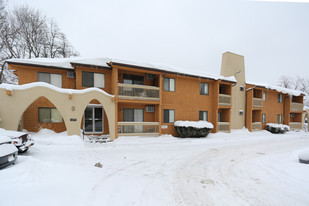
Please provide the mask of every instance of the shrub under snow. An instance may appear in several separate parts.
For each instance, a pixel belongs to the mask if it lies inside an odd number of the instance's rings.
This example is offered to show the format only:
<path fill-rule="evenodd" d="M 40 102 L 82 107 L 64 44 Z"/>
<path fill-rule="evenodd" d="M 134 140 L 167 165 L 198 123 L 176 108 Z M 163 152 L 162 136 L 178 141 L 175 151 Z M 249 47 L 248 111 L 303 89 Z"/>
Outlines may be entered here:
<path fill-rule="evenodd" d="M 271 132 L 272 133 L 278 134 L 281 133 L 285 133 L 286 131 L 290 131 L 290 127 L 287 125 L 272 123 L 268 123 L 266 126 L 266 130 Z"/>
<path fill-rule="evenodd" d="M 299 162 L 302 163 L 309 164 L 309 150 L 305 150 L 307 151 L 304 151 L 300 153 L 299 154 Z"/>
<path fill-rule="evenodd" d="M 205 121 L 176 121 L 174 124 L 175 128 L 178 133 L 180 137 L 206 137 L 213 128 L 213 124 L 209 122 Z"/>

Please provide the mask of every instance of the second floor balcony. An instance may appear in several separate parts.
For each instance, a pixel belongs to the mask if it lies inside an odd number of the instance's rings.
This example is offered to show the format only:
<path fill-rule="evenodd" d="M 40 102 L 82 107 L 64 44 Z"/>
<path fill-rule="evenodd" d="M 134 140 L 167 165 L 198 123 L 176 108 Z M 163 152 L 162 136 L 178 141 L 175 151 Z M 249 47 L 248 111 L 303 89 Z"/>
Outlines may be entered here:
<path fill-rule="evenodd" d="M 231 106 L 231 95 L 223 94 L 219 94 L 219 105 L 222 106 Z"/>
<path fill-rule="evenodd" d="M 254 96 L 253 101 L 253 108 L 262 108 L 262 98 L 255 98 Z"/>
<path fill-rule="evenodd" d="M 303 111 L 303 104 L 302 103 L 292 102 L 291 101 L 291 105 L 290 110 L 293 111 Z"/>
<path fill-rule="evenodd" d="M 146 100 L 159 101 L 160 97 L 160 87 L 142 85 L 128 84 L 118 83 L 118 98 L 123 99 L 127 99 Z"/>

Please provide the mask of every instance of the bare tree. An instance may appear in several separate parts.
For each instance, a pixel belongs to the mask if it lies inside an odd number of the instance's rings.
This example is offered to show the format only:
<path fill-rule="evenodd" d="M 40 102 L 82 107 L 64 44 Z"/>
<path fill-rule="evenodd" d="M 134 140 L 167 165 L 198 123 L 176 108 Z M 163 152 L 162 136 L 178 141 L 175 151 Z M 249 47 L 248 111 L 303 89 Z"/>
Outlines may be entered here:
<path fill-rule="evenodd" d="M 4 82 L 9 83 L 14 83 L 16 79 L 11 71 L 7 70 L 3 63 L 6 59 L 15 58 L 35 58 L 39 57 L 48 58 L 65 58 L 79 55 L 77 51 L 75 51 L 73 47 L 66 38 L 65 34 L 61 32 L 57 24 L 54 20 L 49 19 L 39 11 L 26 6 L 17 7 L 10 12 L 6 11 L 4 0 L 0 0 L 0 83 Z"/>

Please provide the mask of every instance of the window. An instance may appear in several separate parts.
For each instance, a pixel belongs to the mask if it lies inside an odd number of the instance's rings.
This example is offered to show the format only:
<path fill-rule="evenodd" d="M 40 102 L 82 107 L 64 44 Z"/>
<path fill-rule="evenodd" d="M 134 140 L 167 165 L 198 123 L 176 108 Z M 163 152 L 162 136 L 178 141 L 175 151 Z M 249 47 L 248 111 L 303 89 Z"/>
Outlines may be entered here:
<path fill-rule="evenodd" d="M 62 88 L 62 75 L 60 74 L 54 74 L 38 72 L 38 82 L 45 82 L 58 87 L 61 88 Z"/>
<path fill-rule="evenodd" d="M 278 103 L 282 103 L 282 94 L 278 94 Z"/>
<path fill-rule="evenodd" d="M 131 84 L 144 85 L 144 76 L 141 76 L 129 74 L 123 74 L 123 83 L 126 84 Z"/>
<path fill-rule="evenodd" d="M 144 122 L 144 110 L 142 109 L 129 109 L 127 108 L 122 111 L 124 111 L 123 116 L 123 120 L 126 122 Z"/>
<path fill-rule="evenodd" d="M 277 123 L 280 124 L 282 123 L 282 115 L 281 114 L 277 114 Z"/>
<path fill-rule="evenodd" d="M 164 123 L 173 123 L 175 120 L 175 110 L 168 109 L 164 109 Z"/>
<path fill-rule="evenodd" d="M 263 100 L 265 103 L 266 99 L 266 93 L 267 92 L 263 91 Z"/>
<path fill-rule="evenodd" d="M 209 87 L 208 83 L 200 83 L 200 95 L 209 95 Z"/>
<path fill-rule="evenodd" d="M 85 87 L 92 87 L 105 88 L 105 75 L 100 73 L 86 72 L 83 71 L 82 74 L 82 86 Z"/>
<path fill-rule="evenodd" d="M 173 91 L 174 93 L 175 89 L 175 79 L 171 78 L 164 78 L 164 91 Z"/>
<path fill-rule="evenodd" d="M 242 86 L 240 86 L 240 91 L 244 91 L 244 87 Z"/>
<path fill-rule="evenodd" d="M 55 108 L 39 108 L 39 122 L 48 123 L 58 123 L 62 122 L 62 117 L 58 110 Z"/>
<path fill-rule="evenodd" d="M 266 114 L 264 113 L 262 113 L 262 123 L 265 123 L 266 121 Z"/>
<path fill-rule="evenodd" d="M 153 106 L 146 106 L 146 112 L 154 112 L 155 111 L 155 107 Z"/>
<path fill-rule="evenodd" d="M 154 74 L 146 74 L 146 79 L 153 80 L 154 80 Z"/>
<path fill-rule="evenodd" d="M 218 122 L 221 122 L 221 118 L 222 120 L 221 116 L 221 112 L 218 112 Z"/>
<path fill-rule="evenodd" d="M 199 111 L 199 120 L 206 121 L 208 121 L 208 111 Z"/>

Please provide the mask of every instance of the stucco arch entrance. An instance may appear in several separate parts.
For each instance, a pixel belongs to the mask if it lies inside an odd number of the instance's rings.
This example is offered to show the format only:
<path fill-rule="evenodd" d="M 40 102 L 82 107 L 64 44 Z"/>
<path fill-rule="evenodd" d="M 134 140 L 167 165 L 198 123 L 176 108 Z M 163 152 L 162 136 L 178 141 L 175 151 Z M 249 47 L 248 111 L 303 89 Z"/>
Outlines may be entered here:
<path fill-rule="evenodd" d="M 84 111 L 88 104 L 93 99 L 98 100 L 104 109 L 108 120 L 109 132 L 111 141 L 115 139 L 115 107 L 114 96 L 96 88 L 90 88 L 82 90 L 62 89 L 46 83 L 38 82 L 22 85 L 10 85 L 4 84 L 0 85 L 0 119 L 1 117 L 0 126 L 2 128 L 13 130 L 17 130 L 20 119 L 25 110 L 29 107 L 30 104 L 40 97 L 45 97 L 52 102 L 61 114 L 65 123 L 67 129 L 68 135 L 80 135 L 80 127 Z"/>

